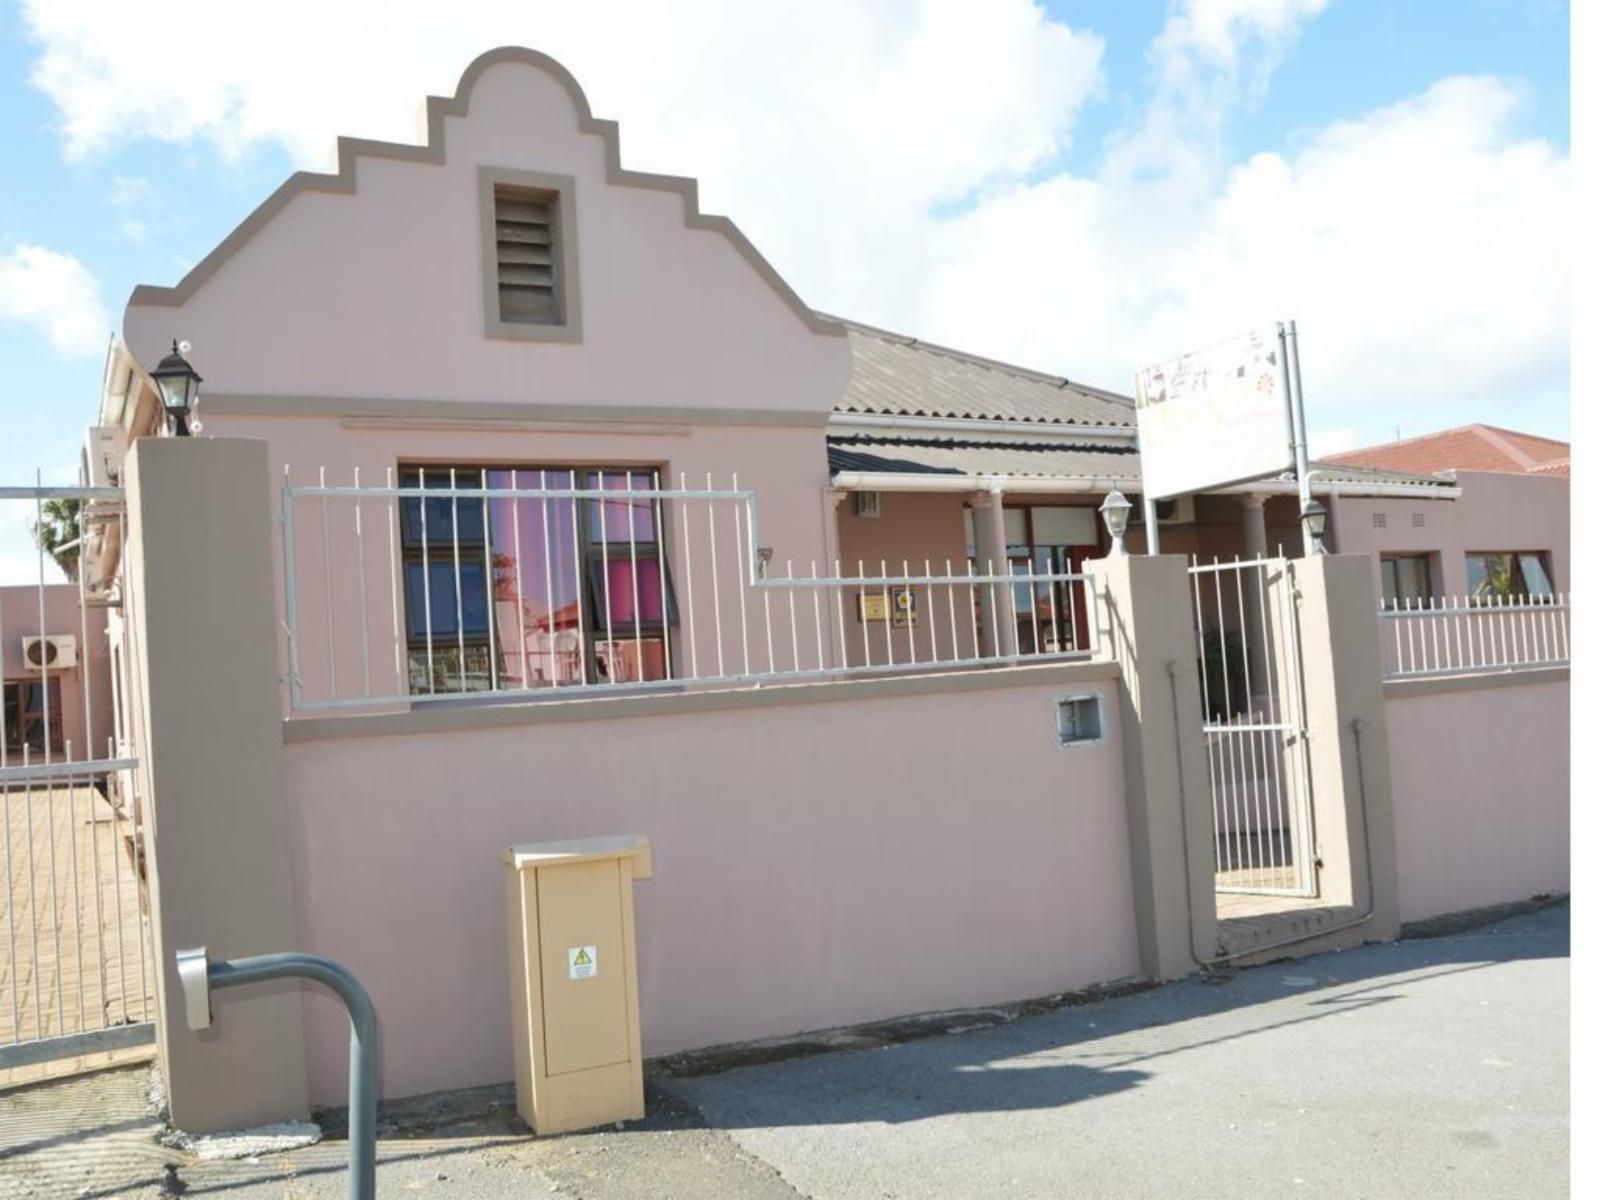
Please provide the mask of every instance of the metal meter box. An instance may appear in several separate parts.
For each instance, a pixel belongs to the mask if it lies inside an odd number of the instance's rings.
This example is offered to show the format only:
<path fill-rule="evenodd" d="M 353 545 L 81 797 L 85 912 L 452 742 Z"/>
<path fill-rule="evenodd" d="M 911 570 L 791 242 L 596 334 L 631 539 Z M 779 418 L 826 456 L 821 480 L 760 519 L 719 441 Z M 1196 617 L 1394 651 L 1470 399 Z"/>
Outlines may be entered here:
<path fill-rule="evenodd" d="M 513 1034 L 518 1112 L 537 1134 L 554 1134 L 644 1117 L 641 1045 L 633 911 L 632 881 L 651 877 L 649 841 L 643 836 L 625 835 L 509 847 L 505 853 Z"/>

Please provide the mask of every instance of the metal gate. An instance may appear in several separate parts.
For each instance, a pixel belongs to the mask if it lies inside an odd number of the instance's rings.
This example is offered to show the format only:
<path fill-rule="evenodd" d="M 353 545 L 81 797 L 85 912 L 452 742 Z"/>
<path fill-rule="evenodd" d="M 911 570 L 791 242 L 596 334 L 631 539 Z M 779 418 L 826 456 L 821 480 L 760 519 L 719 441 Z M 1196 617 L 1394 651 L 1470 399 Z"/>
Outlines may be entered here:
<path fill-rule="evenodd" d="M 1197 646 L 1200 662 L 1204 731 L 1214 823 L 1216 891 L 1312 897 L 1318 892 L 1315 832 L 1313 828 L 1297 616 L 1291 562 L 1280 558 L 1190 564 Z"/>
<path fill-rule="evenodd" d="M 0 746 L 0 1061 L 0 1087 L 33 1078 L 41 1065 L 154 1042 L 154 969 L 146 883 L 144 819 L 133 747 L 140 732 L 127 703 L 140 692 L 129 675 L 129 604 L 120 566 L 127 522 L 119 487 L 0 487 L 0 516 L 9 530 L 33 532 L 37 562 L 27 582 L 8 580 L 0 589 L 0 660 L 4 666 L 5 717 Z"/>

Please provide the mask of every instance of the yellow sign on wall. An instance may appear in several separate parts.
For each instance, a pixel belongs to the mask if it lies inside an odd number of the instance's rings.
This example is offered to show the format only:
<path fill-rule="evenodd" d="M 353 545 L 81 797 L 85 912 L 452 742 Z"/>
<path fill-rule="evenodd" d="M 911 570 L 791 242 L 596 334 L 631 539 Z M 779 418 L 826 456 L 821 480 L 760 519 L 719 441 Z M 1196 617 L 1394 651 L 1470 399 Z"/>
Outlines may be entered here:
<path fill-rule="evenodd" d="M 904 586 L 859 593 L 857 597 L 858 619 L 862 622 L 881 622 L 892 619 L 893 627 L 915 626 L 917 622 L 917 603 L 914 589 Z"/>

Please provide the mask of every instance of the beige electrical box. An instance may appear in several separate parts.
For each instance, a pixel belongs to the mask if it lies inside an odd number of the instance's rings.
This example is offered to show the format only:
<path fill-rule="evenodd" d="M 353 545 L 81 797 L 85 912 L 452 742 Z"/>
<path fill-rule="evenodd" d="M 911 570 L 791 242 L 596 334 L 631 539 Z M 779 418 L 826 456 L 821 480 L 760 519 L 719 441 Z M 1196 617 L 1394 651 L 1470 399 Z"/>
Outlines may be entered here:
<path fill-rule="evenodd" d="M 513 1032 L 518 1112 L 537 1134 L 555 1134 L 644 1117 L 644 1107 L 632 882 L 652 875 L 649 842 L 644 836 L 625 835 L 509 847 L 505 853 Z"/>

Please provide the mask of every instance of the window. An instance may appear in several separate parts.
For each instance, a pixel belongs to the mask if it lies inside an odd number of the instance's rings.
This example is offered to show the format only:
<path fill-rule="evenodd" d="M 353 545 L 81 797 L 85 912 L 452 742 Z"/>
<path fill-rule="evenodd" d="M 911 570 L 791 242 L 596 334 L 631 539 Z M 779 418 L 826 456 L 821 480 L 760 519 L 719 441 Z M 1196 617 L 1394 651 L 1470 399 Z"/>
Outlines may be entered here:
<path fill-rule="evenodd" d="M 1516 552 L 1472 553 L 1466 556 L 1468 589 L 1470 597 L 1480 602 L 1495 598 L 1552 595 L 1553 589 L 1543 552 Z"/>
<path fill-rule="evenodd" d="M 45 749 L 45 712 L 43 702 L 45 691 L 42 679 L 4 683 L 4 727 L 5 745 L 8 753 L 19 754 L 25 748 L 34 753 L 42 754 Z M 64 735 L 61 711 L 60 681 L 53 678 L 49 680 L 49 744 L 52 755 L 64 752 Z"/>
<path fill-rule="evenodd" d="M 1433 595 L 1430 559 L 1428 555 L 1383 557 L 1380 561 L 1383 606 L 1390 609 L 1403 608 L 1427 601 Z"/>
<path fill-rule="evenodd" d="M 1034 575 L 1070 574 L 1080 572 L 1085 560 L 1099 555 L 1100 524 L 1097 509 L 1091 505 L 1004 506 L 1002 513 L 1008 567 L 995 566 L 997 572 L 1007 571 L 1026 580 L 1031 568 Z M 1046 580 L 1012 585 L 1019 654 L 1056 653 L 1078 649 L 1088 644 L 1089 601 L 1082 584 Z M 965 510 L 968 556 L 980 573 L 987 571 L 987 564 L 976 562 L 976 538 L 973 509 Z M 981 616 L 987 593 L 980 591 L 978 602 Z"/>
<path fill-rule="evenodd" d="M 563 497 L 421 497 L 402 500 L 401 529 L 410 690 L 420 694 L 658 680 L 670 678 L 670 630 L 677 622 L 676 604 L 661 546 L 662 501 L 628 494 L 657 487 L 655 470 L 588 468 L 407 467 L 400 468 L 404 487 L 439 493 L 451 487 L 497 490 L 593 490 L 618 493 L 618 500 Z"/>
<path fill-rule="evenodd" d="M 486 333 L 489 337 L 555 341 L 580 341 L 580 311 L 577 272 L 577 242 L 573 179 L 569 176 L 480 168 L 480 182 L 484 251 L 483 260 Z"/>

